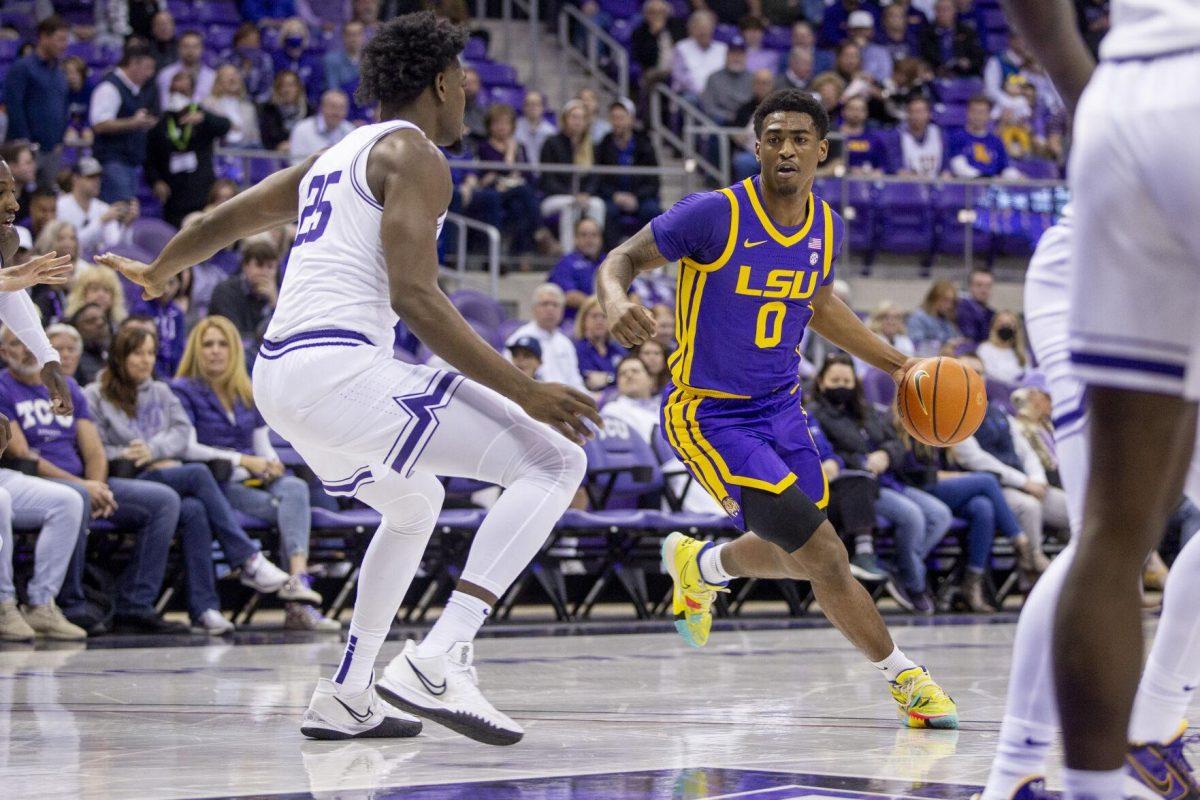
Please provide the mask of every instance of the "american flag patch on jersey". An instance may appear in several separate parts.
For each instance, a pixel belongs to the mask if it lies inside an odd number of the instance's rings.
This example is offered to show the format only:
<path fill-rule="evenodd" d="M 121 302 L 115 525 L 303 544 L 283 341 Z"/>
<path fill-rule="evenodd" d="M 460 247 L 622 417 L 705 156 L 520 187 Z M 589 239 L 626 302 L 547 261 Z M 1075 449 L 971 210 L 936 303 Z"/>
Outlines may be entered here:
<path fill-rule="evenodd" d="M 811 237 L 808 241 L 808 248 L 814 250 L 820 250 L 822 246 L 821 239 L 816 237 Z"/>

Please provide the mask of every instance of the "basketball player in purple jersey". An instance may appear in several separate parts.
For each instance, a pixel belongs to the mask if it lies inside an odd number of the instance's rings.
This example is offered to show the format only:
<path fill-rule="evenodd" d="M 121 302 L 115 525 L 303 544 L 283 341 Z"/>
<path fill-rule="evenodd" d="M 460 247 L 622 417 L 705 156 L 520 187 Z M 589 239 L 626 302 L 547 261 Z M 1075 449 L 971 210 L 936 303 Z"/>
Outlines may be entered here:
<path fill-rule="evenodd" d="M 807 425 L 798 390 L 799 345 L 806 327 L 899 380 L 913 362 L 872 333 L 832 291 L 833 265 L 844 241 L 844 224 L 828 203 L 811 192 L 817 166 L 827 155 L 828 116 L 812 95 L 796 90 L 779 90 L 764 99 L 753 116 L 761 174 L 726 189 L 688 196 L 610 253 L 598 271 L 598 292 L 614 335 L 624 346 L 635 346 L 656 333 L 651 312 L 628 298 L 628 288 L 637 274 L 673 260 L 681 262 L 676 301 L 676 333 L 680 346 L 669 361 L 672 378 L 663 395 L 662 426 L 670 445 L 699 482 L 746 533 L 734 542 L 713 546 L 673 532 L 663 544 L 663 561 L 674 582 L 676 628 L 692 646 L 703 646 L 708 639 L 714 597 L 734 577 L 807 579 L 825 615 L 888 679 L 904 725 L 911 727 L 957 728 L 958 718 L 954 701 L 895 645 L 869 594 L 851 575 L 847 551 L 824 513 L 829 487 Z"/>

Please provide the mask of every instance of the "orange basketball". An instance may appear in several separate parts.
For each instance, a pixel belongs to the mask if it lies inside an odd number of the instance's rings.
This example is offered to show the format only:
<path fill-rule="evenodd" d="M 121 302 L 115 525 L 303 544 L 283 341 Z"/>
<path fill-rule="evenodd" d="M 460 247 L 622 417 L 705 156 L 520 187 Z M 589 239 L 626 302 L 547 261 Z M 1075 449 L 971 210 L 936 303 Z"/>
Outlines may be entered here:
<path fill-rule="evenodd" d="M 897 396 L 897 404 L 900 418 L 905 428 L 912 437 L 928 445 L 944 447 L 959 443 L 974 434 L 983 420 L 987 404 L 985 385 L 979 374 L 955 358 L 936 357 L 922 360 L 909 369 L 900 383 Z"/>

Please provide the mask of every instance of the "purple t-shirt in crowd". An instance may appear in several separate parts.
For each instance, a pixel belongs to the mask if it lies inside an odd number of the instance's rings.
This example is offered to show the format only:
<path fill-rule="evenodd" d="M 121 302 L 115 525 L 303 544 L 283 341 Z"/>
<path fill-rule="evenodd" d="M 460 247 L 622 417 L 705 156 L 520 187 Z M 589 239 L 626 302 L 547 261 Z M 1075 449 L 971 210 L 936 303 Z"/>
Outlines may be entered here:
<path fill-rule="evenodd" d="M 872 131 L 867 130 L 860 134 L 844 134 L 843 146 L 846 160 L 846 166 L 851 169 L 867 165 L 879 170 L 888 171 L 886 150 L 882 141 L 878 135 Z"/>
<path fill-rule="evenodd" d="M 66 377 L 74 407 L 73 415 L 57 416 L 52 412 L 48 388 L 40 384 L 31 386 L 20 382 L 6 369 L 0 375 L 0 411 L 21 428 L 30 448 L 59 468 L 75 476 L 83 476 L 83 466 L 77 444 L 76 431 L 76 420 L 91 420 L 87 402 L 76 380 Z"/>

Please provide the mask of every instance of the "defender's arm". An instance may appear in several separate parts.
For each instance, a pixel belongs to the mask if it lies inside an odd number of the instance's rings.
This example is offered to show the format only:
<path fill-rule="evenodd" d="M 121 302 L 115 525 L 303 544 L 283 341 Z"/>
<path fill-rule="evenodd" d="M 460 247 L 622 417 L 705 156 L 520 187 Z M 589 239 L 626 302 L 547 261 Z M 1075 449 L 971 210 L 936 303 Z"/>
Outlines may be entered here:
<path fill-rule="evenodd" d="M 1095 66 L 1095 61 L 1079 31 L 1073 4 L 1068 0 L 1002 0 L 1006 16 L 1028 43 L 1036 58 L 1044 67 L 1072 115 Z"/>
<path fill-rule="evenodd" d="M 814 313 L 808 325 L 811 329 L 845 351 L 890 374 L 898 381 L 902 378 L 908 358 L 870 330 L 848 306 L 834 294 L 831 283 L 821 287 L 810 303 Z"/>
<path fill-rule="evenodd" d="M 611 332 L 620 344 L 626 347 L 634 347 L 656 334 L 656 325 L 652 312 L 644 306 L 629 299 L 628 292 L 636 274 L 656 268 L 667 262 L 656 243 L 649 223 L 638 232 L 608 254 L 598 269 L 596 284 L 597 296 L 606 314 Z"/>
<path fill-rule="evenodd" d="M 420 340 L 466 376 L 510 398 L 523 406 L 531 415 L 554 426 L 575 440 L 589 435 L 582 416 L 601 423 L 593 402 L 586 395 L 559 384 L 539 384 L 511 365 L 472 329 L 438 286 L 437 219 L 450 203 L 452 188 L 449 170 L 444 158 L 432 144 L 414 134 L 401 134 L 386 138 L 375 147 L 368 160 L 367 179 L 372 192 L 383 201 L 381 234 L 388 271 L 391 306 Z"/>
<path fill-rule="evenodd" d="M 189 267 L 204 261 L 220 250 L 246 237 L 296 220 L 300 184 L 319 154 L 315 154 L 302 162 L 274 173 L 263 181 L 200 216 L 171 239 L 156 259 L 149 265 L 109 254 L 96 257 L 97 263 L 112 267 L 143 287 L 148 298 L 161 296 L 169 279 Z"/>

